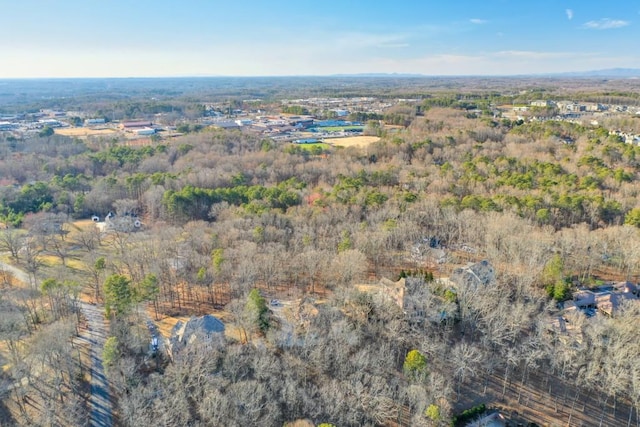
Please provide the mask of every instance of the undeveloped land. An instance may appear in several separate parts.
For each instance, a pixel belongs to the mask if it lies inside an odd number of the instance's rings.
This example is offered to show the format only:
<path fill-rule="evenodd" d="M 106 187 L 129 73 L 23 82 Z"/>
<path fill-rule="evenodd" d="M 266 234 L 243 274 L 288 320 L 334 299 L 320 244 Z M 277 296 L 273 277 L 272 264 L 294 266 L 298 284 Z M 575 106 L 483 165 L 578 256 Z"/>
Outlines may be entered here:
<path fill-rule="evenodd" d="M 353 136 L 355 137 L 336 138 L 332 138 L 324 139 L 324 142 L 337 146 L 348 147 L 365 147 L 371 144 L 380 140 L 380 138 L 375 136 Z"/>
<path fill-rule="evenodd" d="M 73 137 L 84 137 L 97 136 L 112 135 L 117 132 L 115 129 L 107 128 L 61 128 L 54 130 L 56 134 Z"/>

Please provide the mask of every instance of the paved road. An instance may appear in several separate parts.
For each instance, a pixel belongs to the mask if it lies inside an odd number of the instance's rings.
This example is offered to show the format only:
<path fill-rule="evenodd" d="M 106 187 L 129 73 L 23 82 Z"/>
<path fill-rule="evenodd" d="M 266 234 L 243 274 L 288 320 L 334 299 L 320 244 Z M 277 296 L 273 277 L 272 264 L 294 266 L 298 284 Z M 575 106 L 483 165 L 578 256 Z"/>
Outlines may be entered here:
<path fill-rule="evenodd" d="M 143 315 L 146 319 L 146 323 L 150 334 L 149 353 L 150 356 L 156 356 L 159 354 L 165 353 L 165 340 L 156 324 L 147 313 L 145 310 Z"/>
<path fill-rule="evenodd" d="M 18 268 L 8 264 L 1 262 L 0 263 L 0 268 L 13 274 L 15 278 L 16 278 L 20 281 L 26 284 L 30 284 L 31 282 L 29 275 L 24 271 Z"/>
<path fill-rule="evenodd" d="M 109 392 L 109 385 L 104 370 L 102 362 L 102 352 L 107 336 L 107 332 L 104 317 L 103 307 L 81 302 L 80 307 L 87 320 L 88 328 L 84 333 L 91 346 L 90 354 L 91 364 L 91 395 L 90 404 L 91 410 L 90 427 L 101 427 L 112 426 L 113 422 L 112 413 L 112 407 Z"/>
<path fill-rule="evenodd" d="M 109 387 L 102 363 L 102 353 L 107 334 L 104 316 L 104 311 L 102 307 L 80 302 L 80 307 L 87 320 L 88 325 L 88 329 L 82 333 L 81 339 L 87 340 L 90 344 L 91 374 L 90 427 L 109 427 L 113 425 L 112 408 L 109 392 Z M 0 262 L 0 268 L 10 272 L 19 280 L 25 283 L 30 283 L 30 279 L 28 274 L 22 270 L 14 266 Z"/>

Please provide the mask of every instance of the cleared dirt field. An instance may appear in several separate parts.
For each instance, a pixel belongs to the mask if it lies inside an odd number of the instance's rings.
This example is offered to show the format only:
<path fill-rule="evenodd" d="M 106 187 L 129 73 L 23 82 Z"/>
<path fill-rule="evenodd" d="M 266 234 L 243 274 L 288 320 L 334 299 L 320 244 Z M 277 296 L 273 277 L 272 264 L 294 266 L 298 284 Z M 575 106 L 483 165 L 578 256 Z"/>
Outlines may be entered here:
<path fill-rule="evenodd" d="M 66 136 L 75 137 L 105 136 L 110 135 L 117 133 L 117 130 L 108 128 L 94 128 L 96 129 L 88 128 L 61 128 L 59 129 L 55 129 L 55 133 Z"/>
<path fill-rule="evenodd" d="M 335 146 L 348 147 L 365 147 L 371 144 L 380 140 L 380 138 L 375 136 L 353 136 L 355 137 L 336 138 L 332 138 L 324 139 L 324 142 L 331 144 Z"/>

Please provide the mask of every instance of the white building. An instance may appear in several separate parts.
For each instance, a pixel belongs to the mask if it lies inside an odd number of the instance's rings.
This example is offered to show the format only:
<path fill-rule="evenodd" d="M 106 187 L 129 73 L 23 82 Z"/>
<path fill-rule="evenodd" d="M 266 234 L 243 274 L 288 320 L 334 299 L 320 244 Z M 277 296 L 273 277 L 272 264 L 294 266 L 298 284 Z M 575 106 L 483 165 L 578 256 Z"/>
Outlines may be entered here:
<path fill-rule="evenodd" d="M 136 135 L 152 135 L 156 133 L 156 131 L 154 128 L 144 127 L 146 128 L 137 129 L 133 131 Z"/>
<path fill-rule="evenodd" d="M 84 125 L 87 126 L 102 124 L 106 123 L 106 120 L 103 118 L 93 118 L 91 119 L 87 119 L 84 121 Z"/>
<path fill-rule="evenodd" d="M 38 123 L 44 126 L 47 126 L 51 128 L 58 127 L 62 127 L 63 125 L 60 121 L 53 119 L 41 119 L 43 120 L 39 120 Z"/>
<path fill-rule="evenodd" d="M 534 107 L 543 107 L 545 108 L 553 106 L 553 104 L 551 101 L 545 100 L 537 100 L 531 102 L 530 105 Z"/>

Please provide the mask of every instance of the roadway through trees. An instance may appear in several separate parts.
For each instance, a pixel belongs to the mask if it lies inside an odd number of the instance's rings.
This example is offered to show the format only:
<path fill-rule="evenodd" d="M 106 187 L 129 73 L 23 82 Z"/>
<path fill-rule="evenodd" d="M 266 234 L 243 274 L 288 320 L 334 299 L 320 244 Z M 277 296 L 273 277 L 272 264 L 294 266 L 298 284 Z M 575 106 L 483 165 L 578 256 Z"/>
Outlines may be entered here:
<path fill-rule="evenodd" d="M 113 425 L 112 406 L 109 390 L 109 385 L 104 370 L 102 362 L 102 352 L 107 334 L 106 326 L 102 307 L 86 303 L 80 302 L 79 306 L 87 321 L 88 327 L 81 332 L 80 338 L 87 341 L 90 345 L 91 379 L 90 418 L 90 427 L 105 427 Z M 17 279 L 27 284 L 31 283 L 29 275 L 22 270 L 14 266 L 0 262 L 0 268 L 12 273 Z"/>
<path fill-rule="evenodd" d="M 109 385 L 104 370 L 102 362 L 102 351 L 106 340 L 107 334 L 103 311 L 101 307 L 87 303 L 81 301 L 80 306 L 87 321 L 88 327 L 84 334 L 91 346 L 90 354 L 91 364 L 91 393 L 90 404 L 91 414 L 90 427 L 104 427 L 113 425 L 112 409 L 112 405 L 109 392 Z"/>

